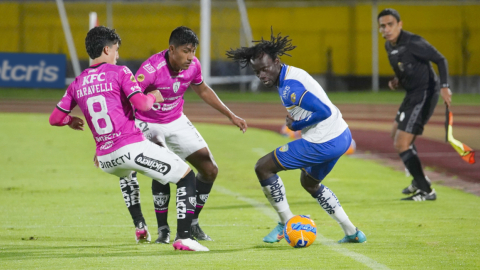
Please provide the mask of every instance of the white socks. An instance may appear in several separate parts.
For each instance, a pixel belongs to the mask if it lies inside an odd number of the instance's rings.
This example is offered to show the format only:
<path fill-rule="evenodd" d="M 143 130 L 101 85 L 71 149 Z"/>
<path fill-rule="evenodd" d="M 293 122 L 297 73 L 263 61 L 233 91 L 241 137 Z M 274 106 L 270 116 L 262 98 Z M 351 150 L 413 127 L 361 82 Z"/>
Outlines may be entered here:
<path fill-rule="evenodd" d="M 352 235 L 356 233 L 356 228 L 349 219 L 339 202 L 335 194 L 327 187 L 322 184 L 317 192 L 313 196 L 318 202 L 323 209 L 341 226 L 345 233 L 345 235 Z"/>
<path fill-rule="evenodd" d="M 286 196 L 285 188 L 281 179 L 277 174 L 267 179 L 260 181 L 261 186 L 264 193 L 266 197 L 270 203 L 277 212 L 279 216 L 281 224 L 284 224 L 292 217 L 294 216 L 289 207 Z"/>

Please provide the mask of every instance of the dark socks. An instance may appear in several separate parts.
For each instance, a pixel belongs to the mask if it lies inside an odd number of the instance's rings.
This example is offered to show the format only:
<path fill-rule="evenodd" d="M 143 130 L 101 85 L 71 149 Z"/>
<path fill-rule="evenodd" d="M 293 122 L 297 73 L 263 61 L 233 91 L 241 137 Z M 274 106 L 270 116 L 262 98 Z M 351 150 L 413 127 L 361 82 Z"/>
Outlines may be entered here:
<path fill-rule="evenodd" d="M 154 205 L 156 216 L 158 228 L 164 229 L 168 227 L 168 223 L 167 219 L 168 215 L 168 207 L 170 199 L 170 185 L 168 184 L 163 185 L 159 182 L 155 180 L 152 180 L 152 192 L 154 201 Z"/>
<path fill-rule="evenodd" d="M 177 217 L 177 237 L 180 239 L 191 238 L 191 225 L 195 210 L 196 203 L 195 200 L 196 187 L 195 182 L 195 175 L 193 171 L 191 171 L 177 183 L 176 203 Z"/>
<path fill-rule="evenodd" d="M 429 193 L 432 191 L 428 182 L 425 177 L 420 160 L 417 155 L 417 153 L 414 149 L 410 149 L 399 154 L 406 167 L 414 178 L 417 188 L 418 188 Z"/>
<path fill-rule="evenodd" d="M 120 179 L 120 186 L 124 199 L 126 205 L 130 213 L 133 220 L 135 226 L 137 226 L 139 222 L 145 223 L 141 209 L 140 198 L 140 189 L 137 181 L 136 172 L 133 172 L 132 174 L 126 177 Z"/>
<path fill-rule="evenodd" d="M 200 174 L 197 174 L 196 181 L 196 202 L 197 202 L 195 210 L 194 219 L 198 219 L 198 217 L 206 202 L 212 189 L 213 183 L 207 183 L 200 180 L 201 176 Z"/>

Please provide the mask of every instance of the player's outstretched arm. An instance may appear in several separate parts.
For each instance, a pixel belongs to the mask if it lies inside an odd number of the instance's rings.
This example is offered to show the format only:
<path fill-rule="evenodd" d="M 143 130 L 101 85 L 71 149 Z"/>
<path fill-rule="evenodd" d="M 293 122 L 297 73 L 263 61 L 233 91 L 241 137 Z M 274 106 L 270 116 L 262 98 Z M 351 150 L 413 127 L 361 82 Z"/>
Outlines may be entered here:
<path fill-rule="evenodd" d="M 80 118 L 75 116 L 70 116 L 69 114 L 62 111 L 57 108 L 55 108 L 51 115 L 49 119 L 50 124 L 53 126 L 63 126 L 67 125 L 71 128 L 75 130 L 84 130 L 84 123 L 83 119 Z"/>
<path fill-rule="evenodd" d="M 245 120 L 237 116 L 221 101 L 213 90 L 204 82 L 199 85 L 191 85 L 192 88 L 197 94 L 201 98 L 208 104 L 215 109 L 224 115 L 228 117 L 233 124 L 240 128 L 241 131 L 246 132 L 247 128 L 247 124 Z"/>
<path fill-rule="evenodd" d="M 130 101 L 133 106 L 137 109 L 141 111 L 146 111 L 150 110 L 155 102 L 163 102 L 163 98 L 161 94 L 158 90 L 154 90 L 147 94 L 146 95 L 140 92 L 137 93 L 130 97 Z"/>

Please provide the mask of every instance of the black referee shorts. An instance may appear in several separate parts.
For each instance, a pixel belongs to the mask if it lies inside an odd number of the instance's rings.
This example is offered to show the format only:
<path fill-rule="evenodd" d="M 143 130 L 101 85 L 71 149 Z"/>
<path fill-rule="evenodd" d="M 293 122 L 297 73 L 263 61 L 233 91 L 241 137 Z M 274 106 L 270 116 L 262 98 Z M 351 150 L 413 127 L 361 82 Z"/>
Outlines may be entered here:
<path fill-rule="evenodd" d="M 398 129 L 412 134 L 419 135 L 423 134 L 424 127 L 432 115 L 439 98 L 439 90 L 425 90 L 423 91 L 416 91 L 412 93 L 408 93 L 405 97 L 397 113 L 395 120 L 398 124 Z"/>

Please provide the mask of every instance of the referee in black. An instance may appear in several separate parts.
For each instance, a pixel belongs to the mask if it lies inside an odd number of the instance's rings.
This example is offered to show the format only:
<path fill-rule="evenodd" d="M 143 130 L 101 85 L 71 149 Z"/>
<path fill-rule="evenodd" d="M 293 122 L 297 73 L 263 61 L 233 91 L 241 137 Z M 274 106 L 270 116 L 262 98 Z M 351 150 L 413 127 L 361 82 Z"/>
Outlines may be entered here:
<path fill-rule="evenodd" d="M 414 177 L 410 185 L 401 192 L 411 196 L 401 199 L 415 201 L 436 200 L 436 192 L 431 187 L 430 181 L 426 178 L 414 144 L 416 136 L 423 133 L 424 126 L 432 115 L 440 94 L 444 100 L 446 105 L 450 107 L 451 99 L 451 93 L 448 83 L 448 69 L 447 62 L 443 55 L 439 52 L 423 38 L 412 33 L 402 30 L 402 22 L 399 14 L 396 10 L 388 8 L 381 11 L 377 17 L 381 35 L 386 39 L 385 46 L 390 63 L 396 76 L 389 83 L 389 87 L 394 91 L 400 84 L 406 91 L 406 95 L 397 113 L 393 126 L 391 135 L 394 140 L 394 146 L 410 174 Z M 434 62 L 438 67 L 440 78 L 439 81 L 430 62 Z"/>

